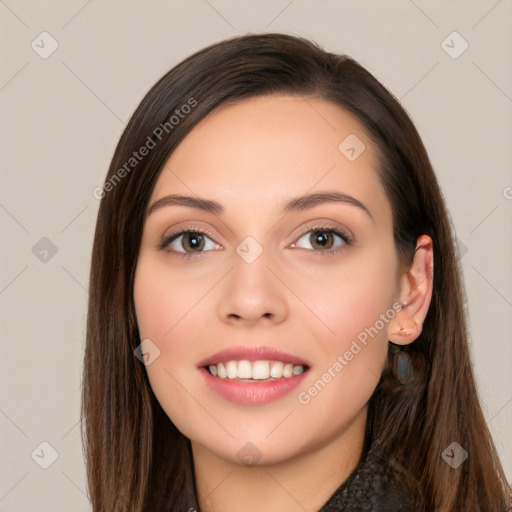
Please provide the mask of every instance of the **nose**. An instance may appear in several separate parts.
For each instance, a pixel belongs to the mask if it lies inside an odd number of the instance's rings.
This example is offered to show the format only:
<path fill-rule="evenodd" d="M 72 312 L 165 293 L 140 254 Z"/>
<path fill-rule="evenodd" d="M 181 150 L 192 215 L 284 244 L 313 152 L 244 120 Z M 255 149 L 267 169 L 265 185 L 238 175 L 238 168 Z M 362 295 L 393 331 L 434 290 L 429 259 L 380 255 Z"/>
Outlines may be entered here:
<path fill-rule="evenodd" d="M 218 306 L 218 315 L 223 322 L 252 325 L 260 322 L 276 324 L 283 322 L 287 318 L 289 308 L 286 290 L 281 281 L 276 277 L 276 270 L 268 268 L 269 262 L 264 251 L 254 262 L 249 263 L 237 255 L 234 255 L 234 266 L 223 281 Z"/>

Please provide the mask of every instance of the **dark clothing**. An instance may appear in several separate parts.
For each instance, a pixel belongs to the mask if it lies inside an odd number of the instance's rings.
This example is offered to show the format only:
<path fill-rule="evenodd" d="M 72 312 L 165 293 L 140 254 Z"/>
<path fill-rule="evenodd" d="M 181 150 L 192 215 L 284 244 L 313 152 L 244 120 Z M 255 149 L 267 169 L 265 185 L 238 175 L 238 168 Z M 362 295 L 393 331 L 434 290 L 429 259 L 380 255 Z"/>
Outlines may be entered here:
<path fill-rule="evenodd" d="M 424 512 L 419 497 L 408 491 L 400 484 L 398 480 L 389 469 L 389 464 L 375 456 L 370 450 L 362 458 L 358 465 L 349 477 L 336 491 L 318 512 Z"/>

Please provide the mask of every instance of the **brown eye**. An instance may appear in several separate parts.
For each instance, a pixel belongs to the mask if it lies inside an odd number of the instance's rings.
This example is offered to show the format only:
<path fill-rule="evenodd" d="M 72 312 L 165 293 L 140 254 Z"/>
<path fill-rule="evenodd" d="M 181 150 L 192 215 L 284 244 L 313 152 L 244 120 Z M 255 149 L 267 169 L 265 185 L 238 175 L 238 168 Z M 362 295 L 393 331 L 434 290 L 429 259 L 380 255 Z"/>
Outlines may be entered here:
<path fill-rule="evenodd" d="M 344 234 L 332 229 L 317 228 L 309 231 L 300 237 L 296 245 L 302 248 L 311 248 L 314 250 L 325 251 L 338 248 L 350 242 L 349 238 Z M 309 243 L 311 247 L 307 247 Z"/>
<path fill-rule="evenodd" d="M 313 231 L 310 236 L 309 240 L 315 249 L 331 249 L 333 242 L 334 238 L 332 233 L 327 231 Z M 319 247 L 315 247 L 316 243 Z"/>
<path fill-rule="evenodd" d="M 168 250 L 170 252 L 174 252 L 183 254 L 202 253 L 219 247 L 207 234 L 199 231 L 187 230 L 171 235 L 162 241 L 159 248 Z"/>
<path fill-rule="evenodd" d="M 196 250 L 202 250 L 205 245 L 204 236 L 198 233 L 190 232 L 183 235 L 182 245 L 184 249 L 188 252 L 192 252 Z"/>

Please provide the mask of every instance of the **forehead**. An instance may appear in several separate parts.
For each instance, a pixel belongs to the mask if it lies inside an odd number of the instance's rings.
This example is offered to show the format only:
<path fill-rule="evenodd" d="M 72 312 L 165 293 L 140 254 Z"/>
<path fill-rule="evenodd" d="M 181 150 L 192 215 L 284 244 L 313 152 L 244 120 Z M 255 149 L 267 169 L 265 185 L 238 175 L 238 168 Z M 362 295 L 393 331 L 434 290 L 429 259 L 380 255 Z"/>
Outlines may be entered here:
<path fill-rule="evenodd" d="M 215 199 L 224 204 L 239 207 L 254 203 L 255 208 L 270 203 L 280 203 L 287 198 L 318 189 L 336 189 L 368 200 L 386 209 L 387 200 L 376 173 L 376 156 L 373 144 L 359 122 L 354 116 L 333 103 L 317 98 L 304 98 L 286 95 L 274 95 L 253 98 L 219 108 L 195 126 L 170 156 L 157 182 L 152 197 L 152 201 L 170 193 L 192 194 Z"/>

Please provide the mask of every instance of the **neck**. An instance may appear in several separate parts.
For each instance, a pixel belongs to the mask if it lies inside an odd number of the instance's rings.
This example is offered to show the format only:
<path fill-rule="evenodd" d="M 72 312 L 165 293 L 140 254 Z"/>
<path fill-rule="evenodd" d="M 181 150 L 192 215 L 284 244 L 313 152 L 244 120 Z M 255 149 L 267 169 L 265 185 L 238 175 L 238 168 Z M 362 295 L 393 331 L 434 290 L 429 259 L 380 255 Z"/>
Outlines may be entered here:
<path fill-rule="evenodd" d="M 366 420 L 366 407 L 357 418 L 343 432 L 319 446 L 307 447 L 300 453 L 274 464 L 248 466 L 220 457 L 202 445 L 192 441 L 195 477 L 201 512 L 259 512 L 263 509 L 267 512 L 295 512 L 299 510 L 319 510 L 356 468 L 363 449 Z"/>

